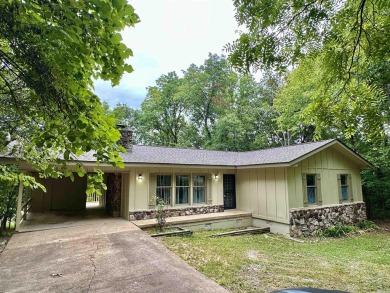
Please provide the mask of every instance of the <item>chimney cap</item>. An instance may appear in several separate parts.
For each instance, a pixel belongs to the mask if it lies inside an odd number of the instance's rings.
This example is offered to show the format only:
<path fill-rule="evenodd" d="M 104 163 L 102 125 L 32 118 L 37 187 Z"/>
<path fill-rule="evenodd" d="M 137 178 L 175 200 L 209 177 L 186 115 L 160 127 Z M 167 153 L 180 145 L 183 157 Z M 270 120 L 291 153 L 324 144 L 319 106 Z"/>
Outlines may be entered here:
<path fill-rule="evenodd" d="M 116 127 L 120 129 L 124 129 L 127 128 L 127 125 L 126 125 L 122 123 L 118 123 L 117 122 Z"/>

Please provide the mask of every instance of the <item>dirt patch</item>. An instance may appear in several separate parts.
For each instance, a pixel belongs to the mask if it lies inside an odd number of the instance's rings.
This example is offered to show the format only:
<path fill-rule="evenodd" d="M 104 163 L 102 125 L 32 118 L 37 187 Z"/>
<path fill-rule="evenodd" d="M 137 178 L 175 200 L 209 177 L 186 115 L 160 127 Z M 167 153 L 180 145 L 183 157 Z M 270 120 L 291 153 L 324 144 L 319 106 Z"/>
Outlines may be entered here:
<path fill-rule="evenodd" d="M 249 250 L 247 253 L 247 257 L 251 260 L 260 260 L 264 262 L 268 262 L 268 256 L 265 254 L 260 253 L 259 251 L 253 250 Z"/>

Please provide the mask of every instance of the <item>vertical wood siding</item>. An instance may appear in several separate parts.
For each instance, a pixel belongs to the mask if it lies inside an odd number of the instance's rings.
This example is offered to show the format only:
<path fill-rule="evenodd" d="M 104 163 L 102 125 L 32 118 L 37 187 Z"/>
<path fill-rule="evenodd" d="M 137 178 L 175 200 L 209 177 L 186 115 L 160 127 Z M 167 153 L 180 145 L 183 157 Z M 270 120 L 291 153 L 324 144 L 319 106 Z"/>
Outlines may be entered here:
<path fill-rule="evenodd" d="M 342 174 L 351 174 L 351 185 L 354 202 L 358 202 L 362 201 L 362 195 L 360 171 L 351 161 L 344 157 L 338 152 L 330 148 L 328 148 L 300 162 L 294 167 L 287 168 L 288 180 L 289 208 L 300 208 L 303 204 L 302 174 L 312 173 L 321 175 L 321 183 L 322 205 L 339 204 L 339 195 L 337 175 Z"/>
<path fill-rule="evenodd" d="M 237 170 L 237 209 L 252 212 L 253 216 L 274 221 L 288 222 L 287 173 L 287 168 L 258 168 L 256 169 L 245 169 Z"/>

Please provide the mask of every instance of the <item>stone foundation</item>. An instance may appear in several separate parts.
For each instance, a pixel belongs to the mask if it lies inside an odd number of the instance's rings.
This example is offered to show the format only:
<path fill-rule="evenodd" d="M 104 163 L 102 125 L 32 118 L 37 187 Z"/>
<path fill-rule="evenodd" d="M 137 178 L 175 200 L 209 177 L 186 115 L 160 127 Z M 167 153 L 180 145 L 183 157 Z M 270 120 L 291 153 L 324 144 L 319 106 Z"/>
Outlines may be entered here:
<path fill-rule="evenodd" d="M 168 217 L 185 216 L 199 214 L 215 213 L 224 211 L 224 205 L 212 205 L 210 206 L 196 206 L 181 208 L 170 208 L 166 209 L 166 216 Z M 152 219 L 156 217 L 156 212 L 153 208 L 148 210 L 130 211 L 129 216 L 130 221 L 139 220 Z"/>
<path fill-rule="evenodd" d="M 290 237 L 299 237 L 303 236 L 306 237 L 315 235 L 317 230 L 323 230 L 336 225 L 351 225 L 366 219 L 366 210 L 365 203 L 352 203 L 348 204 L 344 204 L 332 206 L 328 206 L 297 209 L 290 209 Z"/>

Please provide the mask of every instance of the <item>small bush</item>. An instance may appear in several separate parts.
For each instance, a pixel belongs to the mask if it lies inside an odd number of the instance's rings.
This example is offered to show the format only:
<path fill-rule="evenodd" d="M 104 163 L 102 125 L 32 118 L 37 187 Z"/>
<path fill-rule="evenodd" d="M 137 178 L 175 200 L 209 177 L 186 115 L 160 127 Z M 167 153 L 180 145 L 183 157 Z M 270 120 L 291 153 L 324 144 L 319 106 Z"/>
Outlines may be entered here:
<path fill-rule="evenodd" d="M 166 227 L 166 202 L 162 199 L 156 196 L 153 196 L 150 201 L 151 204 L 155 203 L 156 205 L 155 209 L 156 213 L 156 215 L 157 227 L 156 225 L 157 232 L 163 232 Z"/>
<path fill-rule="evenodd" d="M 373 229 L 378 229 L 378 226 L 373 222 L 368 220 L 364 220 L 359 222 L 355 225 L 360 229 L 364 230 Z"/>
<path fill-rule="evenodd" d="M 324 230 L 322 234 L 325 237 L 341 237 L 346 235 L 356 230 L 356 228 L 355 226 L 347 225 L 340 225 L 336 226 L 330 227 Z"/>

